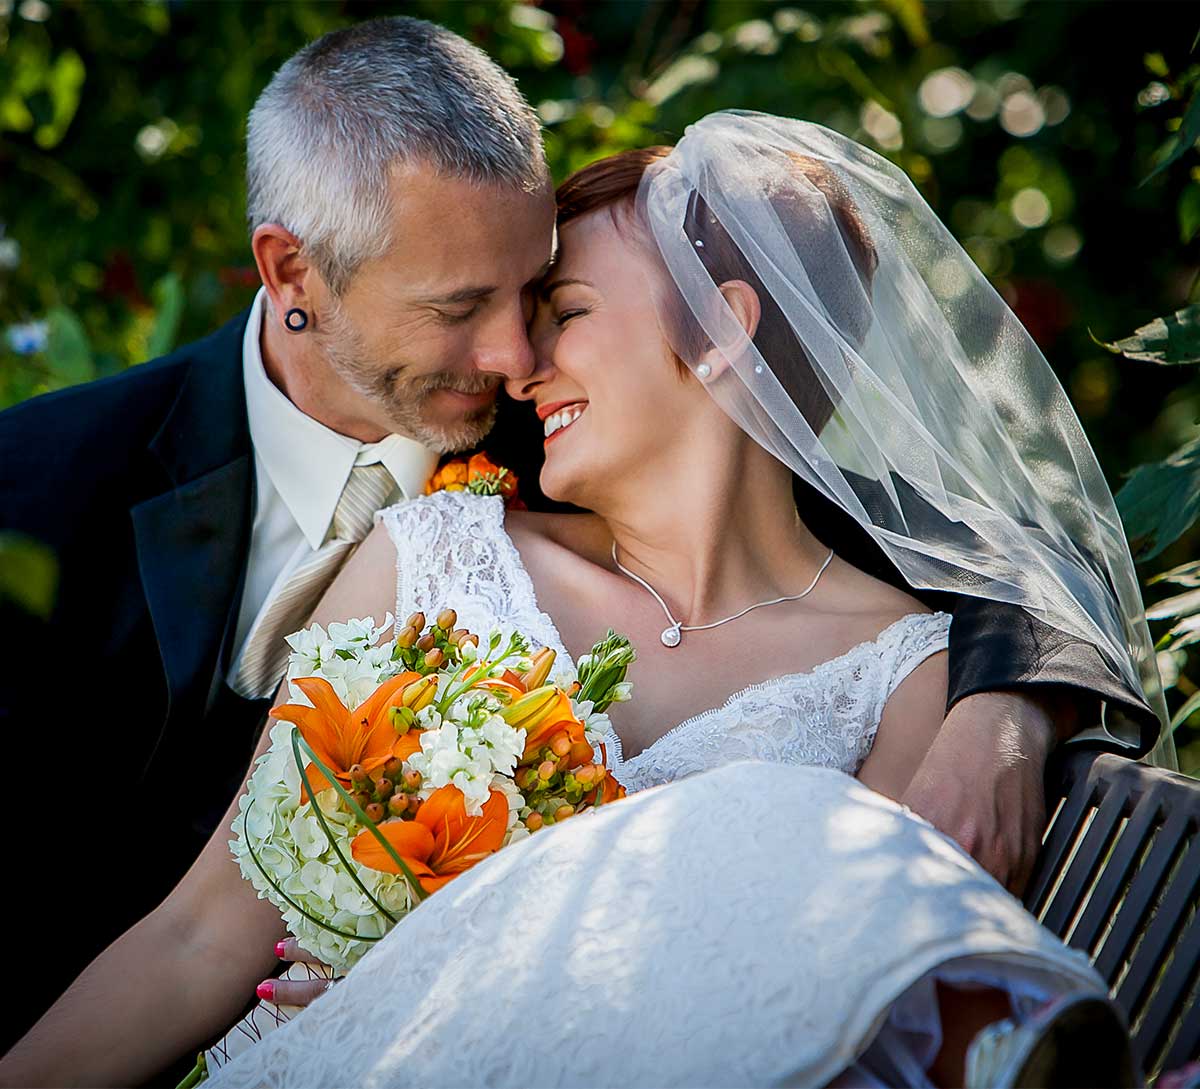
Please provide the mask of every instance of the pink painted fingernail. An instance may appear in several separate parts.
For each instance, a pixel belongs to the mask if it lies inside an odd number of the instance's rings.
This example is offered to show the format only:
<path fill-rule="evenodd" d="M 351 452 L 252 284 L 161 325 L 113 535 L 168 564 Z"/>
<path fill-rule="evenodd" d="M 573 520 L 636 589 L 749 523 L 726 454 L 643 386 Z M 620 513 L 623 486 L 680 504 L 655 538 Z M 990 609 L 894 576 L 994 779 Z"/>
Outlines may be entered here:
<path fill-rule="evenodd" d="M 276 957 L 280 959 L 284 959 L 286 952 L 286 940 L 283 940 L 276 943 L 274 949 Z"/>
<path fill-rule="evenodd" d="M 267 980 L 262 982 L 257 986 L 256 991 L 257 996 L 262 1000 L 267 1001 L 273 1001 L 274 997 L 276 984 L 274 980 Z"/>

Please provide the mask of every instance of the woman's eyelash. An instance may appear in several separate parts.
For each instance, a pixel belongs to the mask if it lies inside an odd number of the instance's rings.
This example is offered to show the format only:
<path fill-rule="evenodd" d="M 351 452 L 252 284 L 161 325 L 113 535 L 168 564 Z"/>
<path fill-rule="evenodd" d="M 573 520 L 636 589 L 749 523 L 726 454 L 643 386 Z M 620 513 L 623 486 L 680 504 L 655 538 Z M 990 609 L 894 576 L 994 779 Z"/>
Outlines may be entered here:
<path fill-rule="evenodd" d="M 588 313 L 587 309 L 575 309 L 566 311 L 554 318 L 554 324 L 560 327 L 573 318 Z"/>

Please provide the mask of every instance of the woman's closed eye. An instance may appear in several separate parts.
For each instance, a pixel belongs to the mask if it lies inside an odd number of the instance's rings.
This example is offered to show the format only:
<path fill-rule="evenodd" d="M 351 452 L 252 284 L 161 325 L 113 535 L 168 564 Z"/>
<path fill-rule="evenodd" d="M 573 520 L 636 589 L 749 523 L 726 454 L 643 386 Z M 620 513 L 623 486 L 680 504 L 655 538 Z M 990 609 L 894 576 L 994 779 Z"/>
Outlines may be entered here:
<path fill-rule="evenodd" d="M 589 313 L 588 308 L 575 308 L 566 310 L 556 315 L 554 319 L 554 324 L 560 327 L 564 325 L 573 318 Z"/>

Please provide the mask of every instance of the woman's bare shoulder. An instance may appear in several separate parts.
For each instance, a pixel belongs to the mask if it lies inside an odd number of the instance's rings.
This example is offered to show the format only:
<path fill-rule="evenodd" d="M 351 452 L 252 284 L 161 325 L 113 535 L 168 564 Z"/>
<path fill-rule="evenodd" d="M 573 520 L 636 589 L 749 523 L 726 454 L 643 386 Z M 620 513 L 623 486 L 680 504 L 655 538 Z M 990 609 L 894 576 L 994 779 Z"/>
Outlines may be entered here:
<path fill-rule="evenodd" d="M 851 641 L 865 641 L 871 639 L 904 617 L 913 614 L 929 614 L 933 611 L 912 594 L 879 579 L 847 563 L 841 563 L 839 567 L 837 579 L 832 580 L 832 592 L 823 604 L 836 615 Z"/>
<path fill-rule="evenodd" d="M 601 518 L 589 513 L 551 513 L 524 511 L 511 511 L 506 514 L 505 527 L 523 555 L 527 550 L 548 551 L 566 551 L 592 563 L 603 563 L 611 543 L 611 534 Z"/>

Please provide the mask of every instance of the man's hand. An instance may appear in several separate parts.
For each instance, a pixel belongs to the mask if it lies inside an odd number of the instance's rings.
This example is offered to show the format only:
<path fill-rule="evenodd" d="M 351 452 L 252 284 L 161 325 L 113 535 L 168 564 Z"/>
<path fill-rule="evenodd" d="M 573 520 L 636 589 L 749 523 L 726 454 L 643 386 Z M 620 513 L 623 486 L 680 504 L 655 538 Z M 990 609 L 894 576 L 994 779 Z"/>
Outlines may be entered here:
<path fill-rule="evenodd" d="M 1043 777 L 1046 759 L 1057 737 L 1072 732 L 1066 719 L 1074 719 L 1074 707 L 1053 692 L 1042 700 L 1006 692 L 974 694 L 959 701 L 950 711 L 901 801 L 961 844 L 985 869 L 1017 896 L 1024 892 L 1039 850 L 1046 820 Z"/>
<path fill-rule="evenodd" d="M 257 986 L 258 998 L 282 1006 L 306 1007 L 328 990 L 334 983 L 332 970 L 298 945 L 296 939 L 290 937 L 275 946 L 275 954 L 279 959 L 309 966 L 309 974 L 315 978 L 303 979 L 292 979 L 276 978 L 265 980 Z"/>

